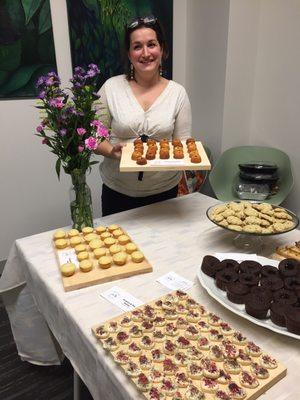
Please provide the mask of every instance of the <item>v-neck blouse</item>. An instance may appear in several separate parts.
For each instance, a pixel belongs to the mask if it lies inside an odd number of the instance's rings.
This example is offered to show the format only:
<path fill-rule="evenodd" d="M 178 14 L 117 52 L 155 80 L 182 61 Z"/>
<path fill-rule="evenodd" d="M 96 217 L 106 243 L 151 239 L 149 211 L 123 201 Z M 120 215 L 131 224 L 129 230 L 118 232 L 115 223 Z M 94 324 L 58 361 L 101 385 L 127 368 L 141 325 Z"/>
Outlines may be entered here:
<path fill-rule="evenodd" d="M 143 133 L 158 141 L 164 138 L 178 138 L 183 140 L 191 136 L 191 109 L 187 94 L 183 86 L 171 80 L 149 108 L 145 111 L 135 96 L 124 74 L 108 79 L 99 91 L 101 105 L 100 118 L 111 130 L 110 142 L 113 144 L 131 142 Z M 147 196 L 171 189 L 180 181 L 181 173 L 175 171 L 161 172 L 146 172 L 142 181 L 137 180 L 137 173 L 119 173 L 119 161 L 105 157 L 100 166 L 100 171 L 103 183 L 112 189 L 124 194 L 135 197 Z"/>

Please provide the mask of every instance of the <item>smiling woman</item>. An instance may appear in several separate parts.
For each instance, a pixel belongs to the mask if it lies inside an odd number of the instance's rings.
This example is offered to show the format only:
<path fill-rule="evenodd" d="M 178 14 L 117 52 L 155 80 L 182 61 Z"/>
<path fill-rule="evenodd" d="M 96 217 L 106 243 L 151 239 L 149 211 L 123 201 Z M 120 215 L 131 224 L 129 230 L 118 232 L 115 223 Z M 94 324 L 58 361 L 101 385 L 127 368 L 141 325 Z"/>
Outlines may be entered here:
<path fill-rule="evenodd" d="M 136 173 L 119 172 L 119 166 L 123 145 L 138 138 L 146 139 L 150 137 L 156 141 L 163 139 L 171 140 L 176 139 L 184 140 L 191 136 L 191 110 L 189 100 L 185 89 L 174 81 L 165 79 L 162 75 L 162 62 L 168 57 L 168 51 L 162 28 L 158 20 L 154 16 L 138 17 L 130 21 L 125 30 L 125 50 L 128 57 L 124 74 L 108 79 L 100 90 L 101 102 L 105 109 L 106 118 L 101 121 L 111 129 L 111 140 L 100 143 L 95 153 L 104 156 L 104 160 L 100 166 L 101 177 L 103 182 L 102 197 L 102 214 L 106 215 L 168 199 L 176 196 L 178 191 L 178 184 L 181 178 L 181 172 L 176 171 L 156 172 L 148 172 L 144 174 L 143 179 Z"/>

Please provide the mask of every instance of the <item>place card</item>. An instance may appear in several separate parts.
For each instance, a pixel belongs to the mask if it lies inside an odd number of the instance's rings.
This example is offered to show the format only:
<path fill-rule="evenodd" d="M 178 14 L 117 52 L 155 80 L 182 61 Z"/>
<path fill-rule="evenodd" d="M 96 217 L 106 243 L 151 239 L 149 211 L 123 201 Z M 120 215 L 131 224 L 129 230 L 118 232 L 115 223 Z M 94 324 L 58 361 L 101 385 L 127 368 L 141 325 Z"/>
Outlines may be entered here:
<path fill-rule="evenodd" d="M 158 282 L 172 290 L 179 290 L 186 291 L 192 287 L 194 283 L 191 281 L 181 276 L 173 271 L 170 271 L 170 272 L 157 279 Z"/>
<path fill-rule="evenodd" d="M 258 256 L 255 254 L 236 253 L 215 253 L 215 257 L 222 261 L 225 259 L 232 259 L 237 261 L 240 262 L 247 260 L 255 261 L 258 262 Z"/>
<path fill-rule="evenodd" d="M 115 286 L 102 293 L 101 296 L 113 304 L 117 306 L 123 310 L 125 312 L 134 310 L 135 308 L 144 304 L 142 301 L 136 298 L 129 293 L 117 286 Z"/>
<path fill-rule="evenodd" d="M 186 163 L 181 160 L 177 160 L 171 159 L 172 160 L 164 159 L 158 159 L 156 160 L 149 160 L 149 165 L 155 166 L 159 165 L 166 166 L 182 166 Z"/>
<path fill-rule="evenodd" d="M 79 262 L 77 258 L 76 252 L 75 252 L 74 248 L 70 248 L 72 249 L 61 250 L 57 251 L 57 253 L 59 260 L 59 265 L 62 265 L 66 263 L 72 263 L 76 265 L 77 267 L 79 266 Z"/>

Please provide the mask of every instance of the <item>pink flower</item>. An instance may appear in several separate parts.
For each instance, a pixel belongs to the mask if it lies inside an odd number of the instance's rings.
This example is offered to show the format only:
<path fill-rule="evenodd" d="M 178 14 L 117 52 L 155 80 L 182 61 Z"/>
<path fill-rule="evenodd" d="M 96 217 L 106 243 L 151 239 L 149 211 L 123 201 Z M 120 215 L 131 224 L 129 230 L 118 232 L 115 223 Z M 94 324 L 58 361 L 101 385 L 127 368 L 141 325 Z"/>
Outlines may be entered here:
<path fill-rule="evenodd" d="M 98 144 L 97 139 L 93 137 L 89 137 L 89 138 L 85 140 L 85 144 L 86 148 L 90 150 L 94 150 L 96 149 Z"/>
<path fill-rule="evenodd" d="M 50 106 L 61 109 L 62 108 L 64 107 L 64 103 L 63 103 L 62 99 L 58 98 L 53 98 L 49 100 L 49 102 Z"/>
<path fill-rule="evenodd" d="M 37 126 L 36 131 L 39 132 L 39 133 L 43 131 L 43 127 L 44 126 L 41 125 Z"/>
<path fill-rule="evenodd" d="M 104 125 L 100 126 L 98 126 L 97 129 L 96 135 L 99 137 L 108 138 L 109 136 L 109 134 L 107 128 L 106 129 Z"/>
<path fill-rule="evenodd" d="M 86 133 L 86 129 L 84 128 L 77 128 L 77 131 L 78 135 L 82 136 Z"/>
<path fill-rule="evenodd" d="M 78 148 L 78 152 L 81 153 L 84 151 L 84 146 L 79 145 Z"/>
<path fill-rule="evenodd" d="M 98 120 L 94 120 L 89 124 L 93 127 L 103 126 L 103 124 Z"/>

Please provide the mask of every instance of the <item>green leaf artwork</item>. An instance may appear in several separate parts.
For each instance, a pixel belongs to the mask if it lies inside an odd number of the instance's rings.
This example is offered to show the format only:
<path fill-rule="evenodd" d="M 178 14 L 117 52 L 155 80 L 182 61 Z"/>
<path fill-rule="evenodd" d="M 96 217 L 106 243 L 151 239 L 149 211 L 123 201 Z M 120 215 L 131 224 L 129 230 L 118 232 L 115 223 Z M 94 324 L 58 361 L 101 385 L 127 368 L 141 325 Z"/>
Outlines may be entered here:
<path fill-rule="evenodd" d="M 37 78 L 42 74 L 57 70 L 55 56 L 51 17 L 50 10 L 50 0 L 0 0 L 0 7 L 0 99 L 17 98 L 32 98 L 37 97 L 36 84 Z"/>

